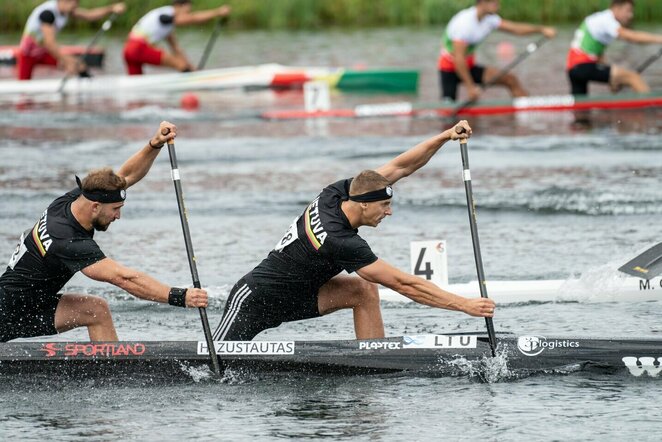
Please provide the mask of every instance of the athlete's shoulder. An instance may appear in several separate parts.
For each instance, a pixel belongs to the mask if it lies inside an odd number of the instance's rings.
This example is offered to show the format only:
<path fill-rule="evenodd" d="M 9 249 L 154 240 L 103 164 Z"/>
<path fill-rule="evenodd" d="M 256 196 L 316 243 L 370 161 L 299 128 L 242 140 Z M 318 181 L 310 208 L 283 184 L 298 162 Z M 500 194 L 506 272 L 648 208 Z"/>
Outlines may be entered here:
<path fill-rule="evenodd" d="M 349 195 L 349 187 L 352 181 L 352 178 L 347 178 L 345 179 L 339 180 L 335 182 L 330 184 L 324 188 L 322 192 L 328 192 L 336 194 L 345 195 Z"/>
<path fill-rule="evenodd" d="M 58 198 L 51 203 L 39 222 L 44 223 L 49 235 L 55 240 L 63 240 L 67 241 L 76 238 L 83 238 L 85 239 L 93 237 L 93 233 L 89 232 L 82 228 L 71 212 L 70 206 L 78 197 L 81 193 L 79 189 L 74 189 Z"/>
<path fill-rule="evenodd" d="M 451 33 L 460 31 L 471 22 L 476 22 L 477 20 L 475 7 L 471 7 L 460 11 L 455 14 L 448 23 L 446 31 L 447 33 Z"/>
<path fill-rule="evenodd" d="M 610 8 L 605 10 L 599 11 L 589 15 L 585 19 L 586 22 L 593 23 L 607 23 L 611 22 L 616 21 L 613 13 Z"/>
<path fill-rule="evenodd" d="M 67 204 L 74 201 L 79 197 L 81 193 L 80 189 L 75 188 L 52 201 L 48 208 L 50 212 L 52 208 L 54 209 Z"/>
<path fill-rule="evenodd" d="M 175 11 L 173 6 L 162 6 L 151 11 L 154 13 L 159 15 L 160 16 L 174 16 Z"/>

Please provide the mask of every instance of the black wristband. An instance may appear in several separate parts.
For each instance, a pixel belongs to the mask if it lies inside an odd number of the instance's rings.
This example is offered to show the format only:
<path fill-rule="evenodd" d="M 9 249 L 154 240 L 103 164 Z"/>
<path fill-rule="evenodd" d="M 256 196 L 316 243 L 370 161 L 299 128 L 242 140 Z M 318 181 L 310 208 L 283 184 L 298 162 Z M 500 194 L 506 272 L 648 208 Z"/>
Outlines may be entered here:
<path fill-rule="evenodd" d="M 168 304 L 181 307 L 186 307 L 185 300 L 187 289 L 183 288 L 171 287 L 168 298 Z"/>
<path fill-rule="evenodd" d="M 159 146 L 155 146 L 151 143 L 151 139 L 150 138 L 149 143 L 150 147 L 154 149 L 158 149 L 157 150 L 162 148 L 163 147 L 165 143 L 164 143 Z"/>

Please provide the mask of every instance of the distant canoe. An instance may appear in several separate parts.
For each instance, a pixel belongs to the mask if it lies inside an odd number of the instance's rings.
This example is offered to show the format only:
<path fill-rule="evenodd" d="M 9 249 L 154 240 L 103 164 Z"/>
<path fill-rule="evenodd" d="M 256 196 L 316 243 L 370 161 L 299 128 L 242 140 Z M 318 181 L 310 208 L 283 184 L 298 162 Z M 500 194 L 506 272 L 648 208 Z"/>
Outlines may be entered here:
<path fill-rule="evenodd" d="M 631 109 L 657 107 L 662 106 L 662 90 L 646 94 L 628 94 L 588 96 L 583 97 L 570 95 L 542 96 L 523 97 L 509 100 L 487 100 L 477 102 L 460 110 L 456 115 L 463 116 L 476 116 L 531 112 L 576 111 L 597 109 L 606 110 Z M 262 114 L 262 118 L 277 120 L 319 118 L 359 118 L 396 116 L 401 117 L 449 117 L 455 113 L 457 104 L 440 102 L 432 103 L 395 102 L 389 103 L 359 105 L 351 108 L 309 112 L 302 110 L 292 110 L 270 111 Z"/>
<path fill-rule="evenodd" d="M 341 68 L 315 67 L 290 67 L 277 64 L 265 64 L 261 65 L 205 70 L 187 73 L 178 73 L 152 74 L 137 76 L 96 76 L 92 78 L 72 78 L 66 83 L 64 93 L 82 94 L 115 95 L 129 93 L 133 95 L 148 92 L 178 92 L 196 90 L 217 90 L 241 88 L 247 89 L 290 88 L 299 88 L 309 81 L 325 81 L 330 87 L 345 91 L 370 91 L 408 93 L 417 92 L 419 71 L 400 69 L 376 69 L 352 70 Z M 57 92 L 61 82 L 60 78 L 25 81 L 0 81 L 0 95 L 19 94 L 45 94 Z"/>
<path fill-rule="evenodd" d="M 19 48 L 18 46 L 0 46 L 0 65 L 12 66 L 16 64 L 17 55 Z M 104 49 L 99 47 L 93 47 L 88 52 L 85 57 L 88 65 L 95 68 L 102 67 L 105 53 Z M 86 49 L 84 46 L 61 46 L 60 48 L 65 54 L 79 56 L 85 53 Z"/>

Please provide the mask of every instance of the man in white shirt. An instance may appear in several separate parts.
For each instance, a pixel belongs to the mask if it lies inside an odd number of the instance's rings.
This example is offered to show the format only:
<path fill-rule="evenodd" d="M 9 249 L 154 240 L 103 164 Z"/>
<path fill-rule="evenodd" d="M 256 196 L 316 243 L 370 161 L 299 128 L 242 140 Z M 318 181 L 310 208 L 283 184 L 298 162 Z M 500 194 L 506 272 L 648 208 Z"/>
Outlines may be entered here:
<path fill-rule="evenodd" d="M 80 19 L 86 21 L 97 21 L 110 14 L 122 14 L 126 8 L 124 2 L 117 3 L 92 9 L 79 8 L 79 0 L 48 0 L 35 8 L 29 16 L 21 39 L 20 48 L 17 59 L 17 79 L 22 80 L 30 80 L 35 66 L 42 65 L 60 66 L 70 74 L 76 74 L 84 72 L 86 68 L 84 61 L 62 52 L 57 42 L 57 34 L 67 23 L 70 18 Z"/>
<path fill-rule="evenodd" d="M 196 67 L 189 61 L 185 53 L 178 43 L 175 34 L 175 27 L 182 26 L 199 25 L 218 17 L 225 17 L 230 14 L 231 8 L 225 5 L 212 9 L 192 12 L 192 0 L 173 0 L 171 6 L 165 6 L 151 10 L 138 21 L 131 30 L 123 51 L 127 71 L 129 75 L 143 75 L 143 64 L 159 66 L 166 66 L 182 72 L 195 71 Z M 167 41 L 171 51 L 167 52 L 155 46 L 163 40 Z"/>
<path fill-rule="evenodd" d="M 503 19 L 497 14 L 500 4 L 499 0 L 476 0 L 476 5 L 457 13 L 447 25 L 443 38 L 438 64 L 442 94 L 442 99 L 456 100 L 457 96 L 457 86 L 461 83 L 466 87 L 469 100 L 476 100 L 481 96 L 482 91 L 479 85 L 488 83 L 500 73 L 498 68 L 476 64 L 475 59 L 475 49 L 492 31 L 499 30 L 518 35 L 526 35 L 539 33 L 548 38 L 553 38 L 556 34 L 556 30 L 551 27 L 509 21 Z M 494 83 L 506 87 L 512 96 L 516 97 L 529 95 L 514 74 L 506 73 Z"/>
<path fill-rule="evenodd" d="M 634 0 L 612 0 L 610 8 L 593 14 L 587 17 L 576 31 L 568 54 L 566 67 L 573 95 L 588 95 L 588 85 L 589 81 L 609 83 L 614 92 L 625 86 L 629 86 L 636 92 L 645 93 L 651 90 L 638 72 L 619 66 L 606 64 L 604 58 L 606 47 L 616 38 L 635 43 L 662 43 L 661 35 L 627 29 L 634 15 Z"/>

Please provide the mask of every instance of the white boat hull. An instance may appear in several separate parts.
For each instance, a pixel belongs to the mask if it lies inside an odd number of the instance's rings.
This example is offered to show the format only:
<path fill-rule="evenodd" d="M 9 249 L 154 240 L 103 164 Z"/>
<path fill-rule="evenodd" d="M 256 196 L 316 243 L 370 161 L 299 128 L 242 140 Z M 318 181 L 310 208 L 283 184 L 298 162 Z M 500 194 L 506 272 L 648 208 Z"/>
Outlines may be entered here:
<path fill-rule="evenodd" d="M 487 291 L 490 298 L 494 299 L 497 304 L 510 304 L 540 302 L 639 302 L 662 300 L 662 279 L 658 277 L 648 281 L 620 276 L 596 281 L 587 279 L 551 280 L 488 281 L 487 282 Z M 476 297 L 480 295 L 478 283 L 473 281 L 468 283 L 458 284 L 451 284 L 442 288 L 453 293 L 467 297 Z M 410 302 L 411 300 L 390 289 L 382 288 L 379 293 L 382 301 L 393 302 Z"/>

